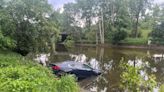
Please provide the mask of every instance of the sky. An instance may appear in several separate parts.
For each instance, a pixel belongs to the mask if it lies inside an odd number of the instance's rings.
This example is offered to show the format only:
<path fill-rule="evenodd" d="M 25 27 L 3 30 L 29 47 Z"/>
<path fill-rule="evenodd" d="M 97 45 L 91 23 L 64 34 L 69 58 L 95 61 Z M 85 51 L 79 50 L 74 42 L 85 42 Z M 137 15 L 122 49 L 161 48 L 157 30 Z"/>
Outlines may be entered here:
<path fill-rule="evenodd" d="M 60 8 L 62 8 L 64 4 L 71 2 L 74 2 L 74 0 L 48 0 L 49 3 L 52 4 L 55 9 Z"/>
<path fill-rule="evenodd" d="M 154 0 L 154 2 L 160 4 L 160 3 L 164 3 L 164 0 Z"/>
<path fill-rule="evenodd" d="M 76 0 L 48 0 L 49 3 L 52 4 L 55 9 L 62 8 L 64 4 L 71 2 L 74 2 Z M 164 3 L 164 0 L 154 0 L 154 3 L 161 4 L 159 3 Z"/>

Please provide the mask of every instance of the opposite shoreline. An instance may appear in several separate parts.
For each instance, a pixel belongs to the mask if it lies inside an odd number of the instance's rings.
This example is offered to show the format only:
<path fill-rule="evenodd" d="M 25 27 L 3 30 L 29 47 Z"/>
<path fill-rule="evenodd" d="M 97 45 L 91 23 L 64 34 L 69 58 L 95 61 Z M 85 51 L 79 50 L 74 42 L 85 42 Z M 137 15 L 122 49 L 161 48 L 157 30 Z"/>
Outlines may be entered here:
<path fill-rule="evenodd" d="M 88 47 L 86 46 L 93 47 L 106 47 L 119 48 L 129 48 L 136 49 L 134 48 L 139 49 L 144 49 L 157 50 L 164 50 L 164 45 L 148 45 L 150 46 L 146 45 L 117 45 L 105 44 L 101 45 L 100 43 L 99 45 L 93 44 L 75 44 L 75 46 L 84 46 Z"/>

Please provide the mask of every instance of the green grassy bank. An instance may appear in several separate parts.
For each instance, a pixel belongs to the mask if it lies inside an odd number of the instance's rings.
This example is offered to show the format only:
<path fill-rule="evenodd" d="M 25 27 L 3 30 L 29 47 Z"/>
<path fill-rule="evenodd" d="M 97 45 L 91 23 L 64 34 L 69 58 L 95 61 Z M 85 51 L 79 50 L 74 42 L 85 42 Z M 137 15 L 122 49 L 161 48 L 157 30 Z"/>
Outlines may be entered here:
<path fill-rule="evenodd" d="M 14 53 L 10 51 L 4 50 L 0 50 L 0 92 L 78 92 L 79 90 L 79 88 L 76 82 L 75 81 L 74 77 L 67 75 L 69 76 L 65 76 L 60 79 L 56 78 L 55 77 L 49 69 L 31 61 L 23 57 L 18 54 Z"/>

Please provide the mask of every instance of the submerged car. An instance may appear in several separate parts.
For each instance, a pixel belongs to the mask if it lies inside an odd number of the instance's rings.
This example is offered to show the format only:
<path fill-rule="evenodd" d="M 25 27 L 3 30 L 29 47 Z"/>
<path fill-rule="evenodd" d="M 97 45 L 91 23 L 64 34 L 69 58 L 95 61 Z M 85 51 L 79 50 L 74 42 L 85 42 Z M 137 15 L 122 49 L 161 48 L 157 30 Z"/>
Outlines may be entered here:
<path fill-rule="evenodd" d="M 84 79 L 88 77 L 100 75 L 101 74 L 100 70 L 96 69 L 94 69 L 87 64 L 82 63 L 73 61 L 65 61 L 61 63 L 51 64 L 50 65 L 50 66 L 52 69 L 54 73 L 55 74 L 61 76 L 61 75 L 66 73 L 67 74 L 71 74 L 75 75 L 78 79 Z"/>

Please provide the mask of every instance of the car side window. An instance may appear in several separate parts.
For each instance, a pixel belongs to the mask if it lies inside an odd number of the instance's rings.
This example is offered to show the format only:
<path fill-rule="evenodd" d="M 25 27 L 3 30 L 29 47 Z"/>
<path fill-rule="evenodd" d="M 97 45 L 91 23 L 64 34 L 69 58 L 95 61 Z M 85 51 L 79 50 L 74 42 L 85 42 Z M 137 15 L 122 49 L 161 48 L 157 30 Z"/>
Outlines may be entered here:
<path fill-rule="evenodd" d="M 75 67 L 75 64 L 71 64 L 71 67 Z"/>
<path fill-rule="evenodd" d="M 94 69 L 89 66 L 90 65 L 83 64 L 82 68 L 89 69 L 87 70 L 92 70 Z"/>

